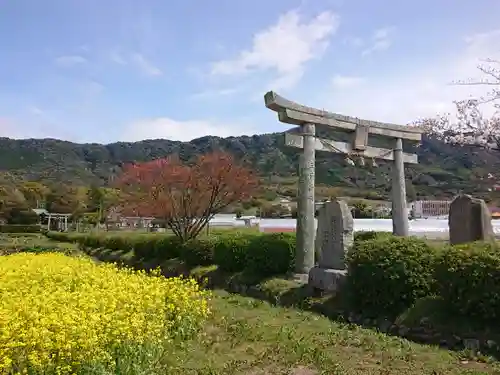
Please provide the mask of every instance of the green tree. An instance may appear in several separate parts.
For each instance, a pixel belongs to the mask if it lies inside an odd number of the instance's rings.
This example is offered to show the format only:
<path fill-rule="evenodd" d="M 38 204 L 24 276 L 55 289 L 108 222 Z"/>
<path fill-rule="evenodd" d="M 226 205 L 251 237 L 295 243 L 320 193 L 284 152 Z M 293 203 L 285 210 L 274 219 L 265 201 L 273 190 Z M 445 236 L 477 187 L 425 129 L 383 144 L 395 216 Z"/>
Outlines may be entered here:
<path fill-rule="evenodd" d="M 100 223 L 104 223 L 109 213 L 109 210 L 119 202 L 119 191 L 115 189 L 95 186 L 91 186 L 87 192 L 88 210 L 90 212 L 97 213 L 97 221 Z"/>
<path fill-rule="evenodd" d="M 50 213 L 73 214 L 79 211 L 82 204 L 78 202 L 78 198 L 76 193 L 75 188 L 63 186 L 55 186 L 50 188 L 50 192 L 47 194 L 46 201 L 46 208 Z"/>
<path fill-rule="evenodd" d="M 25 181 L 20 184 L 19 188 L 26 200 L 28 205 L 32 208 L 37 208 L 42 207 L 46 200 L 47 196 L 50 192 L 49 188 L 39 182 L 33 181 Z"/>
<path fill-rule="evenodd" d="M 5 220 L 7 220 L 10 214 L 10 211 L 15 208 L 20 210 L 24 210 L 29 209 L 25 198 L 21 191 L 12 183 L 4 180 L 0 179 L 0 216 Z"/>

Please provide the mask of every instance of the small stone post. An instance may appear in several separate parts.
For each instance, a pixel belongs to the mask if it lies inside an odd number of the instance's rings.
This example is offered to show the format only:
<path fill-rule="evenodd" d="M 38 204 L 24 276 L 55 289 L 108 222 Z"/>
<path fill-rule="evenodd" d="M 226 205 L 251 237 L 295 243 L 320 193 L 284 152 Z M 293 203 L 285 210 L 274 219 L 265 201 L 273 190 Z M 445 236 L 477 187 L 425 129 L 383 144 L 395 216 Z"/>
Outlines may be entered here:
<path fill-rule="evenodd" d="M 393 168 L 392 187 L 392 212 L 393 234 L 399 236 L 408 236 L 409 234 L 408 214 L 407 210 L 406 193 L 404 169 L 403 151 L 402 138 L 397 138 L 395 143 Z"/>
<path fill-rule="evenodd" d="M 309 275 L 309 285 L 316 290 L 332 292 L 337 292 L 345 280 L 347 274 L 346 265 L 346 255 L 353 243 L 353 239 L 354 221 L 350 210 L 346 202 L 337 200 L 325 203 L 320 209 L 315 243 L 318 260 L 317 265 L 310 270 Z"/>
<path fill-rule="evenodd" d="M 302 281 L 307 282 L 309 270 L 314 266 L 315 248 L 314 244 L 315 236 L 315 152 L 315 125 L 307 123 L 301 126 L 304 147 L 299 162 L 299 179 L 298 190 L 297 213 L 297 248 L 295 269 L 296 277 Z"/>
<path fill-rule="evenodd" d="M 484 200 L 478 199 L 466 194 L 460 194 L 454 198 L 450 206 L 449 215 L 449 238 L 452 245 L 477 241 L 495 241 L 495 235 L 492 223 L 491 215 L 487 206 Z"/>

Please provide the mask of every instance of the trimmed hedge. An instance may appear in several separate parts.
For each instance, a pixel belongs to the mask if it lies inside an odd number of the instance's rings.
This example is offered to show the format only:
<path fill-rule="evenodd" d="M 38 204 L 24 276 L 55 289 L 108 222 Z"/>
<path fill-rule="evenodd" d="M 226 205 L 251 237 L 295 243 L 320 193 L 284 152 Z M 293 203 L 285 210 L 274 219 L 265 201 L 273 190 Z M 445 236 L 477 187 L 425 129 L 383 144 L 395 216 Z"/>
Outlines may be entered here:
<path fill-rule="evenodd" d="M 355 242 L 354 246 L 347 258 L 348 269 L 347 286 L 347 297 L 350 303 L 351 307 L 366 314 L 393 316 L 412 306 L 417 299 L 429 295 L 432 290 L 434 281 L 433 276 L 434 268 L 435 250 L 423 240 L 411 237 L 406 238 L 391 236 L 381 236 L 375 239 Z"/>
<path fill-rule="evenodd" d="M 487 321 L 498 321 L 500 317 L 500 247 L 495 243 L 476 242 L 471 244 L 451 246 L 445 248 L 436 260 L 435 274 L 438 292 L 452 311 L 468 316 Z"/>
<path fill-rule="evenodd" d="M 295 235 L 288 233 L 273 233 L 269 234 L 264 234 L 254 237 L 250 242 L 247 252 L 247 266 L 248 270 L 256 274 L 265 276 L 282 275 L 287 273 L 293 270 L 295 257 L 296 241 Z"/>
<path fill-rule="evenodd" d="M 295 235 L 286 233 L 260 234 L 253 234 L 233 232 L 223 233 L 212 236 L 202 237 L 182 243 L 173 235 L 157 235 L 147 234 L 129 235 L 83 234 L 52 232 L 47 232 L 47 237 L 57 241 L 77 243 L 83 247 L 95 249 L 100 248 L 125 252 L 134 251 L 135 259 L 142 260 L 180 258 L 191 266 L 218 264 L 223 271 L 233 272 L 246 270 L 262 276 L 269 276 L 279 274 L 285 274 L 292 269 L 295 255 Z"/>
<path fill-rule="evenodd" d="M 352 310 L 361 312 L 365 315 L 393 317 L 410 307 L 420 298 L 435 294 L 441 297 L 450 309 L 467 317 L 494 320 L 500 319 L 500 249 L 495 245 L 487 243 L 477 243 L 451 247 L 437 248 L 428 244 L 425 240 L 412 237 L 405 238 L 382 232 L 361 232 L 356 234 L 353 247 L 347 257 L 348 276 L 346 282 L 346 296 Z M 118 235 L 98 234 L 82 234 L 51 232 L 45 234 L 50 238 L 58 241 L 79 243 L 83 248 L 106 249 L 125 252 L 133 251 L 135 259 L 142 261 L 178 258 L 191 266 L 216 264 L 222 272 L 249 272 L 257 276 L 265 277 L 283 275 L 292 271 L 295 258 L 296 240 L 294 233 L 278 233 L 266 234 L 228 231 L 209 236 L 204 236 L 182 244 L 175 236 L 151 234 Z"/>
<path fill-rule="evenodd" d="M 243 271 L 248 263 L 248 249 L 256 234 L 242 234 L 240 235 L 227 236 L 220 238 L 223 240 L 216 242 L 214 250 L 214 263 L 218 264 L 220 269 L 227 272 L 236 272 Z"/>
<path fill-rule="evenodd" d="M 393 236 L 391 232 L 387 232 L 367 231 L 362 231 L 354 233 L 354 241 L 358 242 L 361 241 L 372 240 L 380 238 L 386 238 L 391 237 Z"/>
<path fill-rule="evenodd" d="M 41 226 L 37 224 L 23 225 L 19 224 L 2 224 L 4 225 L 0 225 L 0 233 L 40 233 L 41 231 Z"/>

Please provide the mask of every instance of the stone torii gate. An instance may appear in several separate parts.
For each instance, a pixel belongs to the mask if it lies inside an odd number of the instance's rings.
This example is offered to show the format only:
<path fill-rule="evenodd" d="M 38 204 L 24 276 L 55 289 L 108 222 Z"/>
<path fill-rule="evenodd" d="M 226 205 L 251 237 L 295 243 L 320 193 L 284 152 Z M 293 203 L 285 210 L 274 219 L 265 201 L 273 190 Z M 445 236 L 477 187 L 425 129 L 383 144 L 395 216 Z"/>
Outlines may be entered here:
<path fill-rule="evenodd" d="M 297 249 L 295 271 L 300 279 L 306 278 L 310 269 L 314 266 L 315 260 L 315 217 L 315 150 L 358 156 L 362 158 L 381 159 L 393 161 L 392 192 L 392 211 L 393 233 L 399 236 L 408 236 L 408 217 L 405 186 L 404 163 L 418 163 L 418 158 L 416 154 L 403 152 L 403 141 L 418 143 L 421 139 L 423 131 L 418 128 L 359 119 L 309 107 L 290 101 L 270 90 L 264 97 L 266 107 L 278 113 L 279 122 L 300 126 L 285 134 L 285 145 L 302 149 L 299 161 L 299 177 L 297 211 Z M 316 126 L 333 129 L 351 134 L 352 142 L 342 142 L 334 140 L 316 137 Z M 381 137 L 392 143 L 391 149 L 370 146 L 368 140 L 370 134 Z"/>

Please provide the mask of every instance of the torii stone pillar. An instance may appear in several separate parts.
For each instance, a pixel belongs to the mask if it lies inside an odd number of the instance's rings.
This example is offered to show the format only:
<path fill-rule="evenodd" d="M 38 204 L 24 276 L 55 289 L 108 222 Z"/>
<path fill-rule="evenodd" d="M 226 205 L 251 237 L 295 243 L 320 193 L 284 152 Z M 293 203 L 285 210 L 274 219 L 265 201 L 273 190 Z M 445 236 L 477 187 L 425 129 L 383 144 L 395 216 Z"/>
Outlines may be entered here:
<path fill-rule="evenodd" d="M 299 278 L 304 278 L 299 275 L 307 275 L 310 269 L 314 266 L 315 248 L 314 242 L 315 238 L 315 124 L 308 123 L 301 126 L 301 135 L 303 136 L 304 144 L 303 151 L 299 158 L 299 178 L 297 208 L 297 247 L 302 250 L 296 253 L 296 258 L 295 271 Z"/>
<path fill-rule="evenodd" d="M 409 234 L 408 209 L 407 208 L 405 175 L 404 174 L 403 147 L 402 140 L 401 138 L 397 138 L 395 144 L 394 151 L 394 158 L 392 170 L 393 174 L 392 179 L 392 214 L 393 234 L 400 236 L 408 236 Z"/>
<path fill-rule="evenodd" d="M 285 145 L 302 149 L 299 165 L 299 179 L 297 209 L 297 248 L 295 270 L 300 279 L 306 279 L 309 271 L 314 265 L 315 220 L 314 215 L 315 151 L 324 151 L 358 156 L 363 158 L 392 160 L 392 210 L 393 234 L 400 236 L 408 236 L 409 230 L 404 171 L 404 163 L 418 163 L 418 158 L 416 154 L 403 152 L 403 140 L 414 143 L 421 141 L 422 129 L 355 118 L 317 109 L 299 104 L 286 99 L 271 91 L 264 95 L 266 107 L 278 113 L 278 117 L 281 122 L 298 126 L 285 134 Z M 354 135 L 352 142 L 343 142 L 316 137 L 316 129 L 320 126 L 350 133 Z M 371 133 L 393 143 L 387 148 L 376 147 L 368 145 L 368 137 Z"/>

